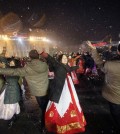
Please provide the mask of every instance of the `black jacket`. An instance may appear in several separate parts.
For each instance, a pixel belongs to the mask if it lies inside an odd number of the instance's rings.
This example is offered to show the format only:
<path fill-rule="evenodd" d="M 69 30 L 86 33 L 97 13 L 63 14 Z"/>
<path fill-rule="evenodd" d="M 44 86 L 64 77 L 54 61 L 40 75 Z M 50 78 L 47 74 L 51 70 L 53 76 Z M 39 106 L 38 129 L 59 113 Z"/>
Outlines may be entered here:
<path fill-rule="evenodd" d="M 67 65 L 65 65 L 61 63 L 60 63 L 54 59 L 54 58 L 49 55 L 48 56 L 47 60 L 48 64 L 49 65 L 51 70 L 49 71 L 53 71 L 55 76 L 54 79 L 50 80 L 49 84 L 48 95 L 48 96 L 50 100 L 55 102 L 58 103 L 62 92 L 65 81 L 65 79 L 67 75 L 67 73 L 72 71 L 78 69 L 78 66 L 71 67 Z"/>

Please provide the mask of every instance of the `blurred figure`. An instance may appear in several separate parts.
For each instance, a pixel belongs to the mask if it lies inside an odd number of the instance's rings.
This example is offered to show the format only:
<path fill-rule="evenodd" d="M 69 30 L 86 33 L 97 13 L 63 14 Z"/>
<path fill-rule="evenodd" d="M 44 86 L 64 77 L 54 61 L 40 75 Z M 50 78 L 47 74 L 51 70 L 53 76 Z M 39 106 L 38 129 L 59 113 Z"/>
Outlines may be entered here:
<path fill-rule="evenodd" d="M 19 102 L 21 98 L 20 95 L 20 86 L 18 82 L 19 80 L 19 76 L 5 76 L 5 84 L 3 88 L 3 91 L 0 96 L 0 119 L 9 120 L 8 125 L 9 128 L 12 127 L 13 123 L 16 121 L 17 117 L 17 116 L 20 112 L 20 109 Z M 6 68 L 17 68 L 20 66 L 16 63 L 18 62 L 12 59 L 9 59 L 9 62 L 7 59 Z"/>
<path fill-rule="evenodd" d="M 71 73 L 71 76 L 74 84 L 76 85 L 77 84 L 78 86 L 79 82 L 79 81 L 76 74 L 75 70 L 74 69 Z M 75 66 L 76 66 L 76 59 L 78 58 L 74 58 L 70 56 L 68 58 L 68 64 L 70 67 Z"/>
<path fill-rule="evenodd" d="M 40 108 L 42 112 L 41 121 L 41 132 L 44 127 L 45 123 L 44 122 L 44 116 L 46 108 L 48 101 L 47 96 L 48 82 L 49 84 L 48 77 L 48 67 L 47 63 L 42 61 L 39 59 L 39 55 L 37 51 L 38 50 L 32 50 L 29 52 L 29 56 L 31 60 L 31 61 L 28 62 L 25 67 L 15 69 L 11 68 L 0 68 L 0 74 L 15 76 L 18 76 L 25 77 L 26 80 L 28 84 L 30 91 L 31 95 L 35 96 Z"/>
<path fill-rule="evenodd" d="M 102 92 L 103 97 L 107 100 L 109 105 L 111 114 L 116 124 L 116 126 L 120 132 L 120 44 L 118 45 L 117 52 L 118 53 L 116 59 L 109 61 L 107 61 L 104 63 L 97 51 L 95 46 L 92 45 L 90 41 L 87 42 L 88 46 L 92 49 L 92 55 L 94 59 L 96 64 L 100 67 L 101 67 L 105 74 L 105 84 L 103 89 Z"/>

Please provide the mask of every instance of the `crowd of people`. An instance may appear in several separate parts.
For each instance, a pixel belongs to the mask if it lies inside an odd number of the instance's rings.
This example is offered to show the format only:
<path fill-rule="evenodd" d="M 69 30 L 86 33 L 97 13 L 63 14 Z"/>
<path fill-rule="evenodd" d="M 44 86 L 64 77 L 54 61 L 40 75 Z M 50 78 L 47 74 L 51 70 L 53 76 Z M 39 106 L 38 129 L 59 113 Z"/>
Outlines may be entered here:
<path fill-rule="evenodd" d="M 40 55 L 37 50 L 31 50 L 29 53 L 29 58 L 26 60 L 16 59 L 15 57 L 7 58 L 5 56 L 5 49 L 0 56 L 0 119 L 8 120 L 8 127 L 11 127 L 12 122 L 16 120 L 17 116 L 20 112 L 20 103 L 23 99 L 22 96 L 20 80 L 25 79 L 29 88 L 31 95 L 35 96 L 37 102 L 42 112 L 40 129 L 41 133 L 45 133 L 46 131 L 61 134 L 71 134 L 84 132 L 87 122 L 85 118 L 84 114 L 77 95 L 75 87 L 78 85 L 80 89 L 82 85 L 82 80 L 84 83 L 88 81 L 94 85 L 96 80 L 100 81 L 100 75 L 101 69 L 105 76 L 104 81 L 104 88 L 102 92 L 103 97 L 108 101 L 110 108 L 111 115 L 112 115 L 118 129 L 119 129 L 120 125 L 120 90 L 120 73 L 119 69 L 120 63 L 119 57 L 120 53 L 120 45 L 117 46 L 116 55 L 112 58 L 108 60 L 107 58 L 103 58 L 104 54 L 101 55 L 95 46 L 89 41 L 86 43 L 90 49 L 90 52 L 77 53 L 65 54 L 58 53 L 51 56 L 47 53 L 43 51 Z"/>

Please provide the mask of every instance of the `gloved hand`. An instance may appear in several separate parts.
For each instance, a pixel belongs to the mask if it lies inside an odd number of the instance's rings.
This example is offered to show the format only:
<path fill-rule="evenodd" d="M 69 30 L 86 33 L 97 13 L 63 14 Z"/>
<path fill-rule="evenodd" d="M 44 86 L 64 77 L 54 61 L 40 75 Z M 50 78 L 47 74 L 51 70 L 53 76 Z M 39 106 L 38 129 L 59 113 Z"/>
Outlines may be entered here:
<path fill-rule="evenodd" d="M 47 53 L 43 51 L 40 55 L 45 58 L 49 57 L 48 56 L 48 53 Z"/>

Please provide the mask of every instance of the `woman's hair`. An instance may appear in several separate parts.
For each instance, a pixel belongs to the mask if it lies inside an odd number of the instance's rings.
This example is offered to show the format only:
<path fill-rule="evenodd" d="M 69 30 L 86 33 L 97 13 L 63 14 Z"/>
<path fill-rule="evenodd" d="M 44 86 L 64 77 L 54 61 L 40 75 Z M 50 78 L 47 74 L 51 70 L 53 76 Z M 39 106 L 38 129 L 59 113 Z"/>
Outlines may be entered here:
<path fill-rule="evenodd" d="M 63 57 L 63 55 L 66 55 L 64 56 L 68 57 L 66 54 L 60 54 L 57 59 L 58 62 L 61 62 Z"/>
<path fill-rule="evenodd" d="M 61 63 L 62 58 L 64 54 L 60 54 L 57 59 L 59 63 L 60 61 Z"/>

